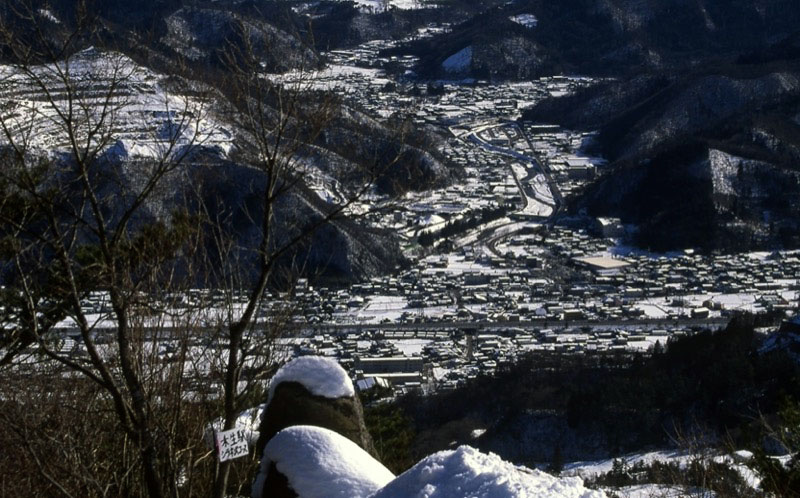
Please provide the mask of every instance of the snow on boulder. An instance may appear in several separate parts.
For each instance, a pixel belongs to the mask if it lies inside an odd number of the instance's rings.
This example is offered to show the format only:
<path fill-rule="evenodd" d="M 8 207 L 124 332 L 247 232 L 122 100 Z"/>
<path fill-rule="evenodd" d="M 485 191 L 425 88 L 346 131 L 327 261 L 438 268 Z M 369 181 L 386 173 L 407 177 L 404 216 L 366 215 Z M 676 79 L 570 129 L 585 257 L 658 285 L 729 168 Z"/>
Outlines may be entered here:
<path fill-rule="evenodd" d="M 449 498 L 453 497 L 490 498 L 522 497 L 529 498 L 601 498 L 607 496 L 603 492 L 585 488 L 582 479 L 573 477 L 565 478 L 557 478 L 541 471 L 514 465 L 491 453 L 483 453 L 469 446 L 462 446 L 454 450 L 438 452 L 425 458 L 373 495 L 372 498 Z"/>
<path fill-rule="evenodd" d="M 363 408 L 354 390 L 353 384 L 346 372 L 337 362 L 331 359 L 313 356 L 305 356 L 293 360 L 280 368 L 271 381 L 268 397 L 259 428 L 259 437 L 256 447 L 257 454 L 261 454 L 268 441 L 280 431 L 288 427 L 302 425 L 309 425 L 327 428 L 349 439 L 371 454 L 375 454 L 374 444 L 364 422 Z"/>
<path fill-rule="evenodd" d="M 352 397 L 355 393 L 353 384 L 347 373 L 335 360 L 317 356 L 303 356 L 295 359 L 282 366 L 271 380 L 267 404 L 272 400 L 276 387 L 283 382 L 295 382 L 304 386 L 311 394 L 328 398 Z"/>
<path fill-rule="evenodd" d="M 471 65 L 473 52 L 472 46 L 468 46 L 447 58 L 442 63 L 442 67 L 446 72 L 455 73 L 465 72 L 468 71 Z"/>
<path fill-rule="evenodd" d="M 312 426 L 294 426 L 283 430 L 274 436 L 265 447 L 260 470 L 252 490 L 253 498 L 287 495 L 286 485 L 301 498 L 366 498 L 396 477 L 379 462 L 350 440 L 330 430 Z"/>

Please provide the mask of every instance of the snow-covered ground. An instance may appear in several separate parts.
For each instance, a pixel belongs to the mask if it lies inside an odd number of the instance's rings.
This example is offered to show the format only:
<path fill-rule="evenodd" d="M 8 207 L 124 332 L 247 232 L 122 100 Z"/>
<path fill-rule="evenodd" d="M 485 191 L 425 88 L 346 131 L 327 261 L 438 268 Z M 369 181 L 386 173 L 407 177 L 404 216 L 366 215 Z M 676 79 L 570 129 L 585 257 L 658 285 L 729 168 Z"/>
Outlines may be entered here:
<path fill-rule="evenodd" d="M 277 470 L 286 477 L 291 488 L 304 498 L 365 498 L 377 491 L 393 479 L 394 475 L 379 462 L 356 444 L 338 433 L 323 428 L 310 426 L 293 426 L 281 431 L 272 438 L 265 447 L 261 468 L 253 487 L 252 496 L 261 498 L 270 463 L 275 463 Z"/>
<path fill-rule="evenodd" d="M 656 461 L 667 462 L 674 462 L 684 465 L 691 461 L 694 456 L 686 452 L 674 450 L 663 450 L 650 452 L 626 455 L 622 457 L 616 458 L 593 461 L 574 462 L 565 465 L 562 474 L 570 476 L 580 476 L 586 478 L 593 477 L 610 472 L 613 468 L 614 460 L 621 459 L 628 465 L 632 465 L 640 463 L 647 465 L 651 464 Z"/>
<path fill-rule="evenodd" d="M 411 497 L 430 498 L 518 498 L 603 498 L 607 495 L 603 491 L 587 489 L 579 477 L 558 478 L 538 470 L 514 465 L 491 453 L 483 453 L 469 446 L 462 446 L 454 450 L 439 452 L 426 457 L 409 470 L 397 477 L 353 442 L 330 430 L 309 426 L 294 426 L 279 432 L 266 444 L 260 470 L 253 487 L 253 497 L 261 497 L 271 464 L 286 477 L 289 485 L 303 498 L 407 498 Z"/>
<path fill-rule="evenodd" d="M 406 339 L 402 340 L 393 340 L 391 341 L 401 352 L 405 356 L 419 356 L 425 347 L 433 342 L 432 340 L 424 339 Z"/>
<path fill-rule="evenodd" d="M 551 205 L 556 204 L 550 187 L 545 176 L 542 174 L 537 174 L 532 180 L 531 185 L 534 191 L 536 198 L 542 202 Z"/>
<path fill-rule="evenodd" d="M 5 106 L 3 120 L 17 143 L 25 142 L 28 147 L 50 152 L 69 149 L 69 139 L 64 130 L 63 116 L 69 115 L 70 107 L 80 109 L 80 119 L 75 119 L 78 140 L 85 139 L 94 127 L 97 145 L 105 138 L 103 130 L 113 131 L 115 140 L 104 146 L 107 153 L 123 158 L 177 156 L 186 152 L 186 147 L 217 147 L 226 154 L 232 146 L 232 132 L 212 116 L 211 103 L 196 97 L 188 97 L 167 89 L 162 82 L 164 78 L 121 54 L 89 48 L 57 63 L 32 67 L 25 70 L 11 66 L 0 66 L 0 101 Z M 68 83 L 72 90 L 71 94 L 65 90 Z"/>
<path fill-rule="evenodd" d="M 380 323 L 384 321 L 397 321 L 403 313 L 408 311 L 406 298 L 401 296 L 371 296 L 367 304 L 362 308 L 355 312 L 354 317 L 358 322 L 369 323 Z"/>
<path fill-rule="evenodd" d="M 373 498 L 403 498 L 414 497 L 437 498 L 471 497 L 502 498 L 522 497 L 531 498 L 599 498 L 607 496 L 601 491 L 585 489 L 582 479 L 573 477 L 557 478 L 537 470 L 514 465 L 491 453 L 483 453 L 469 446 L 462 446 L 455 450 L 444 451 L 430 455 L 399 476 L 373 495 Z"/>
<path fill-rule="evenodd" d="M 724 454 L 701 454 L 675 450 L 664 450 L 626 455 L 617 459 L 609 459 L 590 462 L 576 462 L 565 465 L 562 475 L 573 476 L 580 476 L 588 479 L 611 471 L 615 460 L 621 460 L 629 467 L 639 463 L 649 465 L 655 462 L 674 463 L 683 468 L 694 460 L 713 461 L 719 463 L 726 463 L 739 473 L 744 481 L 755 490 L 760 484 L 760 479 L 755 472 L 740 462 L 747 458 L 748 452 L 738 452 L 734 455 Z M 628 487 L 623 495 L 637 498 L 641 496 L 687 496 L 677 491 L 687 491 L 677 487 L 653 485 Z M 696 494 L 690 494 L 690 496 L 714 496 L 703 494 L 707 491 L 698 490 Z M 642 494 L 646 492 L 663 491 L 668 493 L 650 495 Z"/>

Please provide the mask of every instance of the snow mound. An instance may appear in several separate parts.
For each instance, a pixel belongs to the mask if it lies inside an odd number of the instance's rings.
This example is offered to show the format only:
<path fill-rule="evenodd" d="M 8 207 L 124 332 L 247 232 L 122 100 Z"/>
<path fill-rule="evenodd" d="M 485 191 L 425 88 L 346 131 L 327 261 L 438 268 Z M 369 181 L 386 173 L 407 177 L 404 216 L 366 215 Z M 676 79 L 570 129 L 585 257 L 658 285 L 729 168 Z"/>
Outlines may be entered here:
<path fill-rule="evenodd" d="M 317 356 L 303 356 L 295 359 L 282 366 L 271 380 L 267 403 L 267 406 L 272 399 L 276 387 L 283 382 L 297 382 L 304 386 L 311 394 L 333 399 L 337 398 L 354 396 L 355 392 L 352 382 L 347 373 L 335 360 Z"/>
<path fill-rule="evenodd" d="M 455 450 L 438 452 L 425 458 L 372 496 L 372 498 L 408 498 L 412 497 L 427 498 L 473 497 L 496 498 L 514 497 L 537 498 L 600 498 L 606 496 L 603 492 L 587 489 L 580 478 L 557 478 L 543 472 L 514 465 L 491 453 L 485 454 L 469 446 L 461 446 Z"/>
<path fill-rule="evenodd" d="M 473 52 L 472 45 L 465 48 L 447 58 L 442 62 L 442 66 L 445 71 L 454 73 L 467 71 L 471 65 Z"/>
<path fill-rule="evenodd" d="M 265 481 L 270 464 L 274 462 L 278 471 L 285 476 L 293 490 L 302 498 L 366 498 L 396 477 L 379 462 L 353 442 L 337 433 L 323 428 L 311 426 L 294 426 L 278 432 L 265 447 L 260 472 L 253 487 L 253 496 L 262 496 Z"/>

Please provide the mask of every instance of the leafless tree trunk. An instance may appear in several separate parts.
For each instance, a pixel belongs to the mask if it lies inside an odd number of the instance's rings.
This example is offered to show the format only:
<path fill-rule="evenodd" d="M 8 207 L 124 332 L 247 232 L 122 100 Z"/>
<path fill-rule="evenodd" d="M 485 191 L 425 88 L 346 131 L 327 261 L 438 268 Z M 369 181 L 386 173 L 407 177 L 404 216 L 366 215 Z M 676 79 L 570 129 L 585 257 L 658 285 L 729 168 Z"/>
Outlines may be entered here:
<path fill-rule="evenodd" d="M 121 468 L 97 470 L 92 463 L 76 467 L 76 475 L 42 457 L 55 441 L 28 444 L 33 425 L 4 413 L 0 396 L 0 419 L 7 419 L 37 474 L 62 495 L 146 494 L 152 497 L 204 494 L 226 496 L 231 463 L 216 463 L 214 452 L 204 449 L 196 432 L 221 412 L 223 430 L 229 430 L 276 367 L 270 352 L 277 334 L 292 313 L 264 309 L 271 285 L 283 268 L 281 263 L 320 228 L 336 222 L 374 186 L 375 179 L 400 156 L 365 168 L 360 185 L 344 193 L 337 203 L 315 204 L 318 216 L 287 232 L 276 212 L 286 196 L 309 196 L 304 186 L 314 168 L 308 152 L 339 111 L 340 100 L 329 93 L 313 91 L 314 75 L 301 68 L 293 79 L 280 82 L 262 75 L 256 51 L 247 41 L 227 50 L 228 76 L 221 95 L 196 84 L 182 93 L 164 90 L 148 117 L 140 115 L 143 103 L 135 101 L 134 86 L 152 84 L 153 75 L 120 53 L 78 51 L 94 34 L 92 17 L 79 5 L 74 28 L 57 48 L 40 23 L 38 10 L 25 3 L 14 15 L 27 21 L 39 42 L 34 47 L 20 41 L 12 27 L 0 23 L 0 45 L 16 62 L 0 68 L 0 263 L 10 278 L 3 290 L 0 373 L 11 379 L 25 368 L 31 350 L 53 376 L 79 377 L 84 392 L 70 404 L 86 403 L 104 427 L 112 427 L 121 442 L 98 442 L 96 457 L 108 449 Z M 238 268 L 235 244 L 197 195 L 198 213 L 185 208 L 165 216 L 148 214 L 148 205 L 157 204 L 194 151 L 208 139 L 204 126 L 212 98 L 229 102 L 230 119 L 245 143 L 242 164 L 264 179 L 257 212 L 250 215 L 260 223 L 255 270 Z M 113 164 L 106 158 L 125 136 L 126 125 L 164 115 L 160 131 L 149 130 L 140 146 L 148 148 L 148 158 Z M 194 403 L 186 400 L 187 378 L 201 377 L 205 363 L 218 367 L 222 383 L 221 401 L 210 396 Z M 82 355 L 63 350 L 52 332 L 65 319 L 74 325 Z M 186 304 L 191 287 L 204 280 L 224 292 L 223 304 L 202 296 Z M 192 337 L 201 329 L 210 341 L 222 341 L 222 351 L 196 351 Z M 34 369 L 32 375 L 43 382 L 40 395 L 64 386 L 60 381 L 48 384 L 42 370 Z M 86 299 L 98 291 L 105 301 L 101 312 L 85 308 Z M 174 349 L 170 362 L 161 357 L 157 348 L 168 345 Z M 203 249 L 210 239 L 217 249 L 213 259 Z M 258 323 L 259 315 L 270 312 L 270 323 Z M 87 457 L 78 453 L 64 457 L 83 462 Z M 107 482 L 89 476 L 102 470 Z M 24 403 L 35 404 L 33 394 Z"/>

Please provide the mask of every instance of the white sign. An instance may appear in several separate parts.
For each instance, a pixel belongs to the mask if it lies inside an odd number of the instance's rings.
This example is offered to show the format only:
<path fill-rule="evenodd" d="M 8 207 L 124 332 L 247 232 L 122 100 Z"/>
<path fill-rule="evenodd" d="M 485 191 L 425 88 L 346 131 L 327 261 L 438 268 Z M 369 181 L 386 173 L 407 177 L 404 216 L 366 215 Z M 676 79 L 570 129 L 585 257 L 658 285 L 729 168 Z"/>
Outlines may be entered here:
<path fill-rule="evenodd" d="M 248 442 L 245 436 L 246 431 L 243 429 L 231 429 L 233 430 L 216 432 L 216 445 L 220 463 L 221 462 L 241 457 L 247 455 L 249 452 Z"/>

